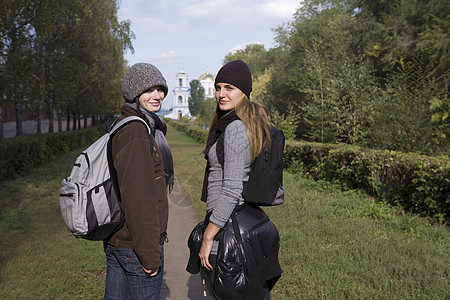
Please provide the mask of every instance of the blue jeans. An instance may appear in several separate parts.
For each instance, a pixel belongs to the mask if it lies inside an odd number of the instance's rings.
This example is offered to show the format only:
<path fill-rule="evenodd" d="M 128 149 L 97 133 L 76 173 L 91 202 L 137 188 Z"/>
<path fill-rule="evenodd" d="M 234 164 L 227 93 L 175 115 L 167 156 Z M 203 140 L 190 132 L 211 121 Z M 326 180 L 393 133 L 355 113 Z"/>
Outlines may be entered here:
<path fill-rule="evenodd" d="M 139 260 L 136 255 L 133 249 L 124 249 L 116 250 L 114 246 L 107 244 L 105 248 L 107 269 L 104 300 L 119 300 L 134 299 L 159 300 L 163 278 L 164 266 L 164 248 L 161 244 L 161 265 L 156 276 L 150 277 L 146 275 Z"/>

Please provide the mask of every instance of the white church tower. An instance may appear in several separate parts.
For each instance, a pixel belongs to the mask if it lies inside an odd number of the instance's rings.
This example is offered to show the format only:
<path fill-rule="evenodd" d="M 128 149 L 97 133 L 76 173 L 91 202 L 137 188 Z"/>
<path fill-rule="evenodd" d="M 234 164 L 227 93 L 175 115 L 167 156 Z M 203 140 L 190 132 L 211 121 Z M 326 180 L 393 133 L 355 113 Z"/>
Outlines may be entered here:
<path fill-rule="evenodd" d="M 188 81 L 188 75 L 184 71 L 182 67 L 180 71 L 176 76 L 176 86 L 173 90 L 174 96 L 174 101 L 172 106 L 173 112 L 166 116 L 172 119 L 180 119 L 184 116 L 190 116 L 188 103 L 188 99 L 190 94 L 190 89 Z"/>

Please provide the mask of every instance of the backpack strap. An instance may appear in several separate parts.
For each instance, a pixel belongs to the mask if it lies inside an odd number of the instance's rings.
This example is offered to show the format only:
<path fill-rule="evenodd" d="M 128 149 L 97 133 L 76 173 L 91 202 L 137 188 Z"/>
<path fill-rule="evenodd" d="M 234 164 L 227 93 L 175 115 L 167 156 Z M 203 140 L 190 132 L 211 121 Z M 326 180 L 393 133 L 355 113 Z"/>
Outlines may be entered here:
<path fill-rule="evenodd" d="M 151 130 L 147 123 L 141 118 L 137 116 L 129 116 L 119 121 L 116 119 L 111 125 L 109 130 L 108 131 L 111 135 L 116 131 L 117 131 L 121 128 L 126 124 L 132 121 L 138 121 L 142 123 L 146 126 L 148 132 L 151 134 Z"/>
<path fill-rule="evenodd" d="M 224 164 L 224 141 L 225 131 L 223 131 L 219 136 L 217 141 L 216 150 L 216 154 L 219 162 L 223 170 Z"/>
<path fill-rule="evenodd" d="M 232 220 L 232 224 L 235 236 L 238 244 L 241 244 L 242 242 L 242 238 L 239 227 L 238 220 L 237 222 L 236 207 L 232 212 L 231 216 Z"/>
<path fill-rule="evenodd" d="M 127 124 L 134 121 L 140 122 L 146 126 L 148 132 L 150 143 L 150 148 L 151 156 L 153 153 L 153 148 L 154 142 L 153 135 L 151 129 L 145 121 L 141 118 L 137 116 L 128 116 L 118 122 L 117 123 L 118 118 L 112 123 L 110 128 L 108 131 L 111 136 L 110 141 L 111 141 L 116 132 L 122 128 Z"/>

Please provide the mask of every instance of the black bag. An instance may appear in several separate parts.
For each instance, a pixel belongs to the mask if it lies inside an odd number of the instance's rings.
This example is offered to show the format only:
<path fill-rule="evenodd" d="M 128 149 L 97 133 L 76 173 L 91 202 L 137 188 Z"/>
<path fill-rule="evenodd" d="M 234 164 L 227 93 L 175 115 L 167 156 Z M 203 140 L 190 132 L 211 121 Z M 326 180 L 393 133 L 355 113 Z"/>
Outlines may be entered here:
<path fill-rule="evenodd" d="M 262 206 L 274 206 L 284 203 L 283 168 L 283 156 L 285 140 L 283 131 L 273 126 L 270 127 L 271 144 L 270 148 L 264 146 L 262 150 L 253 163 L 251 169 L 248 181 L 244 181 L 244 186 L 242 194 L 245 202 L 251 204 Z M 219 137 L 216 148 L 217 157 L 223 169 L 224 163 L 224 131 Z"/>

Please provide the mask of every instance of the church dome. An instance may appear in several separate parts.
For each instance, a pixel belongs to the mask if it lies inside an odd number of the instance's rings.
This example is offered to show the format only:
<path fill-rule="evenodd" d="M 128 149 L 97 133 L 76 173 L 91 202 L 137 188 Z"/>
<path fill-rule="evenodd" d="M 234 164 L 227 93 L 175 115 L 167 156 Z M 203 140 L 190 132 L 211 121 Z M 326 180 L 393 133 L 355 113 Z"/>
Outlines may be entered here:
<path fill-rule="evenodd" d="M 209 69 L 207 68 L 205 73 L 199 77 L 199 81 L 213 81 L 215 80 L 215 76 L 209 73 Z"/>

